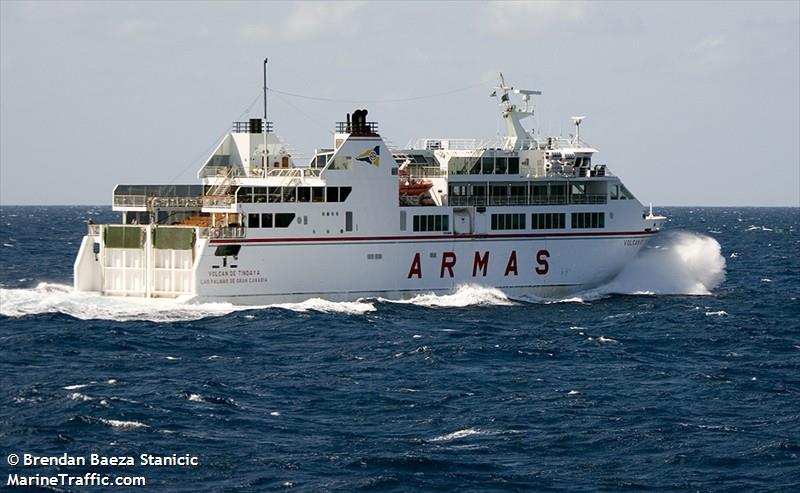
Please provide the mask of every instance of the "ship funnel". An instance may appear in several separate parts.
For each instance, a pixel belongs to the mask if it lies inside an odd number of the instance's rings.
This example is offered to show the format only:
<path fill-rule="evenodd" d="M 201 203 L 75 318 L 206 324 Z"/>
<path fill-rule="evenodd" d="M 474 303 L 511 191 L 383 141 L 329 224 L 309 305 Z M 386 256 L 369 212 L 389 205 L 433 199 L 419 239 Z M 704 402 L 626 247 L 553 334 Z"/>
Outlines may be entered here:
<path fill-rule="evenodd" d="M 249 121 L 249 134 L 261 134 L 263 130 L 263 124 L 262 119 L 258 118 L 251 118 Z"/>

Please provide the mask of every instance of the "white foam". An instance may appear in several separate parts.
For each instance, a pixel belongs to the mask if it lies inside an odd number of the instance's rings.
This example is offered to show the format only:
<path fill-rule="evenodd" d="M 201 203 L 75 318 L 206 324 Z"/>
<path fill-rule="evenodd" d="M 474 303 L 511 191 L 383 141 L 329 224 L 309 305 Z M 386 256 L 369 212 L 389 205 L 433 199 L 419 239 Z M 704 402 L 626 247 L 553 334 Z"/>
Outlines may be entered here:
<path fill-rule="evenodd" d="M 88 384 L 78 384 L 74 385 L 69 385 L 62 388 L 65 390 L 76 390 L 84 388 L 88 386 Z"/>
<path fill-rule="evenodd" d="M 132 429 L 141 428 L 146 428 L 149 426 L 141 422 L 133 421 L 127 421 L 108 419 L 101 418 L 97 418 L 99 422 L 106 424 L 115 428 Z"/>
<path fill-rule="evenodd" d="M 274 307 L 300 312 L 312 310 L 331 313 L 360 314 L 375 311 L 374 305 L 365 301 L 349 302 L 335 302 L 319 299 L 310 299 L 300 303 L 271 305 L 267 306 L 239 306 L 228 303 L 195 303 L 179 299 L 147 299 L 135 297 L 108 297 L 95 293 L 75 292 L 69 285 L 46 283 L 41 283 L 32 289 L 0 289 L 0 314 L 11 317 L 19 317 L 47 313 L 63 313 L 83 320 L 98 319 L 120 321 L 144 320 L 158 322 L 168 322 L 194 320 L 215 316 L 222 316 L 238 311 Z"/>
<path fill-rule="evenodd" d="M 717 311 L 705 312 L 705 315 L 708 316 L 728 316 L 728 314 L 727 312 L 723 310 L 721 310 Z"/>
<path fill-rule="evenodd" d="M 676 231 L 663 233 L 654 245 L 647 247 L 611 281 L 594 291 L 599 293 L 614 294 L 665 294 L 708 295 L 725 280 L 725 259 L 721 254 L 720 244 L 713 238 L 692 232 Z"/>
<path fill-rule="evenodd" d="M 451 307 L 482 306 L 486 305 L 497 306 L 509 306 L 515 304 L 499 289 L 476 285 L 459 285 L 453 294 L 438 295 L 431 293 L 421 294 L 407 300 L 393 300 L 379 299 L 380 301 L 393 303 L 408 304 L 412 304 L 425 307 Z"/>
<path fill-rule="evenodd" d="M 576 395 L 580 394 L 580 392 L 576 390 L 571 390 L 566 394 L 569 395 Z"/>
<path fill-rule="evenodd" d="M 479 435 L 484 433 L 477 429 L 473 428 L 469 428 L 460 430 L 444 435 L 439 436 L 434 438 L 429 441 L 434 442 L 450 441 L 459 439 L 474 435 Z"/>
<path fill-rule="evenodd" d="M 597 340 L 602 343 L 618 343 L 618 341 L 612 338 L 607 337 L 603 336 L 600 336 Z"/>
<path fill-rule="evenodd" d="M 249 309 L 253 307 L 238 307 L 225 303 L 210 303 L 194 304 L 172 299 L 155 299 L 107 297 L 96 293 L 75 292 L 71 286 L 59 284 L 41 283 L 32 289 L 0 289 L 0 314 L 11 317 L 19 317 L 47 313 L 63 313 L 83 320 L 98 319 L 120 321 L 143 320 L 158 322 L 167 322 L 187 320 L 195 320 L 211 316 L 222 316 L 237 310 Z"/>
<path fill-rule="evenodd" d="M 306 312 L 311 310 L 328 313 L 337 313 L 357 315 L 375 311 L 375 306 L 371 303 L 361 300 L 353 302 L 334 302 L 318 298 L 313 298 L 300 303 L 292 303 L 271 305 L 271 307 L 282 308 L 298 312 Z"/>
<path fill-rule="evenodd" d="M 204 402 L 204 401 L 203 397 L 199 394 L 190 394 L 188 397 L 189 402 L 190 401 L 197 402 Z"/>
<path fill-rule="evenodd" d="M 73 400 L 86 401 L 90 401 L 94 399 L 86 395 L 77 392 L 73 392 L 75 393 L 70 394 L 70 399 Z"/>

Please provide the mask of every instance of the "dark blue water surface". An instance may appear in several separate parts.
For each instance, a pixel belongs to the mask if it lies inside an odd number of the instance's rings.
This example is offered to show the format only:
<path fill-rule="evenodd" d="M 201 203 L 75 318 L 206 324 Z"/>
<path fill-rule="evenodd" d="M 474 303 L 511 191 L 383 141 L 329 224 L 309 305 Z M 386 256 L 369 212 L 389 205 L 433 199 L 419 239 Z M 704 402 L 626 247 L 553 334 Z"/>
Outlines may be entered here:
<path fill-rule="evenodd" d="M 368 300 L 348 304 L 319 302 L 243 310 L 225 305 L 184 306 L 103 299 L 71 292 L 72 265 L 89 213 L 98 222 L 118 220 L 107 207 L 3 207 L 0 219 L 0 468 L 2 488 L 18 491 L 101 491 L 105 488 L 8 488 L 8 474 L 100 473 L 110 476 L 146 476 L 145 488 L 110 488 L 114 491 L 202 492 L 207 491 L 621 491 L 800 491 L 800 214 L 797 209 L 672 208 L 661 211 L 671 217 L 666 229 L 693 231 L 702 235 L 669 234 L 621 284 L 561 302 L 511 302 L 495 291 L 468 287 L 452 297 L 423 297 L 410 304 Z M 10 467 L 7 454 L 61 455 L 196 455 L 197 467 Z M 709 289 L 711 295 L 661 294 L 668 292 L 699 292 Z M 658 294 L 608 294 L 645 291 Z"/>

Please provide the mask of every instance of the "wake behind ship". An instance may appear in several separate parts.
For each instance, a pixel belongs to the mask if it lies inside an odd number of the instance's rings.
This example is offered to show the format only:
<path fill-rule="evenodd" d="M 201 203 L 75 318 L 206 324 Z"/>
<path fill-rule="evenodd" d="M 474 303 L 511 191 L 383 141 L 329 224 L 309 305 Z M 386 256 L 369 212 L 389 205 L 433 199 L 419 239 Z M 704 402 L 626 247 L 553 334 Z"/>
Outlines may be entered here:
<path fill-rule="evenodd" d="M 357 110 L 337 124 L 332 148 L 318 149 L 309 163 L 296 166 L 288 145 L 275 134 L 267 117 L 236 123 L 199 170 L 199 185 L 117 185 L 113 195 L 113 210 L 122 212 L 122 224 L 90 224 L 74 265 L 74 289 L 112 296 L 179 297 L 200 301 L 226 301 L 238 304 L 263 304 L 321 298 L 337 301 L 366 297 L 405 298 L 422 292 L 447 293 L 466 283 L 501 288 L 508 296 L 560 296 L 595 286 L 613 278 L 660 229 L 665 218 L 648 212 L 606 165 L 593 162 L 596 150 L 579 139 L 583 117 L 574 117 L 575 137 L 542 137 L 522 127 L 521 120 L 533 114 L 530 98 L 540 92 L 509 88 L 502 78 L 494 92 L 507 127 L 507 137 L 491 142 L 456 139 L 423 138 L 407 149 L 389 148 L 378 133 L 378 123 L 367 120 L 367 110 Z M 521 96 L 522 106 L 512 103 L 511 96 Z"/>

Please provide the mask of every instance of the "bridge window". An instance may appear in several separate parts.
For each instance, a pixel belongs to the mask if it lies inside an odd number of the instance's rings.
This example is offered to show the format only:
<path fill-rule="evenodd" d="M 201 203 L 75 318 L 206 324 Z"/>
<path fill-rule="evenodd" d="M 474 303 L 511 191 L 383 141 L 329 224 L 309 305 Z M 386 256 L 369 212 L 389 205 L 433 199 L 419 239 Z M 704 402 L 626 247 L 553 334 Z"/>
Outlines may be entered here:
<path fill-rule="evenodd" d="M 310 202 L 311 198 L 311 191 L 310 187 L 297 187 L 297 202 Z"/>
<path fill-rule="evenodd" d="M 283 187 L 282 192 L 282 202 L 296 202 L 296 187 Z"/>
<path fill-rule="evenodd" d="M 259 228 L 260 226 L 260 215 L 256 213 L 251 213 L 249 214 L 248 215 L 248 222 L 247 224 L 248 228 Z"/>
<path fill-rule="evenodd" d="M 339 188 L 337 187 L 327 187 L 326 192 L 327 198 L 327 202 L 338 202 L 339 200 Z"/>
<path fill-rule="evenodd" d="M 325 189 L 322 187 L 312 187 L 311 190 L 312 202 L 324 202 L 325 196 Z"/>
<path fill-rule="evenodd" d="M 268 202 L 273 203 L 277 203 L 281 201 L 282 193 L 281 187 L 268 187 Z"/>
<path fill-rule="evenodd" d="M 264 228 L 272 228 L 273 226 L 273 214 L 271 213 L 262 213 L 261 216 L 261 227 Z"/>
<path fill-rule="evenodd" d="M 509 157 L 508 160 L 508 174 L 519 174 L 519 158 L 517 157 Z"/>
<path fill-rule="evenodd" d="M 252 195 L 253 189 L 250 187 L 240 187 L 237 191 L 237 203 L 252 203 Z"/>
<path fill-rule="evenodd" d="M 494 174 L 506 174 L 507 170 L 507 157 L 495 157 L 495 163 Z"/>
<path fill-rule="evenodd" d="M 481 157 L 482 174 L 493 174 L 494 166 L 494 160 L 493 156 Z"/>
<path fill-rule="evenodd" d="M 572 229 L 582 229 L 605 228 L 604 212 L 582 212 L 580 213 L 572 213 L 571 217 Z"/>
<path fill-rule="evenodd" d="M 267 202 L 267 187 L 254 187 L 254 194 L 253 198 L 255 203 L 263 203 Z"/>
<path fill-rule="evenodd" d="M 346 186 L 344 187 L 340 187 L 339 194 L 339 201 L 341 202 L 345 202 L 351 192 L 352 188 L 353 187 Z"/>

